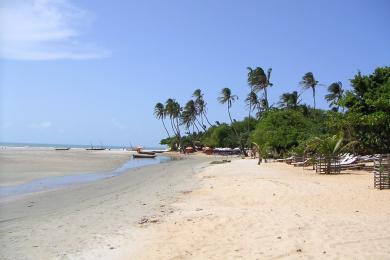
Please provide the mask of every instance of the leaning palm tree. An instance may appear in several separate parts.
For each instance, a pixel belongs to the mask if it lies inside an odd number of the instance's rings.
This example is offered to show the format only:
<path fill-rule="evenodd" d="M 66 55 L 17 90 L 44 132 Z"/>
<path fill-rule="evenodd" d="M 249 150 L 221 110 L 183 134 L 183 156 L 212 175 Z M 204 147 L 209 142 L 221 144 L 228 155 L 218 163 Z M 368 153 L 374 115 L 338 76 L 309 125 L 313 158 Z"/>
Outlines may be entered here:
<path fill-rule="evenodd" d="M 203 130 L 206 131 L 206 127 L 199 121 L 197 117 L 199 114 L 199 113 L 194 101 L 193 100 L 189 100 L 186 104 L 184 108 L 184 109 L 190 118 L 192 122 L 196 124 L 196 122 L 200 125 Z"/>
<path fill-rule="evenodd" d="M 221 91 L 220 95 L 222 96 L 218 97 L 218 101 L 222 104 L 228 103 L 227 104 L 227 106 L 229 118 L 231 122 L 232 125 L 233 123 L 233 121 L 231 116 L 230 109 L 232 107 L 232 103 L 237 99 L 238 99 L 238 96 L 236 95 L 232 95 L 231 90 L 228 88 L 223 88 Z"/>
<path fill-rule="evenodd" d="M 174 123 L 174 104 L 175 100 L 170 98 L 168 99 L 167 100 L 165 106 L 165 112 L 167 116 L 169 116 L 171 127 L 174 134 L 177 135 L 177 130 Z"/>
<path fill-rule="evenodd" d="M 180 121 L 181 119 L 181 124 L 185 126 L 185 129 L 189 131 L 192 125 L 192 131 L 194 134 L 196 128 L 199 133 L 199 129 L 194 121 L 194 119 L 190 112 L 186 110 L 182 110 L 184 111 L 181 114 Z"/>
<path fill-rule="evenodd" d="M 180 138 L 180 127 L 179 121 L 181 114 L 182 109 L 180 105 L 177 101 L 174 101 L 172 105 L 172 117 L 174 120 L 175 125 L 179 138 Z"/>
<path fill-rule="evenodd" d="M 325 98 L 328 102 L 330 102 L 329 106 L 331 107 L 333 106 L 337 106 L 337 110 L 339 110 L 340 104 L 339 106 L 339 101 L 340 101 L 343 95 L 344 90 L 342 88 L 342 84 L 339 80 L 339 82 L 335 82 L 330 85 L 329 84 L 328 90 L 329 94 L 326 95 Z"/>
<path fill-rule="evenodd" d="M 157 119 L 161 120 L 161 121 L 166 132 L 168 136 L 169 139 L 170 137 L 170 135 L 168 129 L 166 127 L 164 120 L 166 116 L 165 109 L 163 104 L 159 102 L 159 103 L 156 104 L 154 110 L 154 114 Z"/>
<path fill-rule="evenodd" d="M 204 96 L 200 89 L 196 89 L 193 94 L 193 97 L 195 97 L 195 105 L 199 114 L 203 125 L 203 116 L 206 120 L 207 122 L 210 126 L 214 126 L 209 122 L 209 120 L 207 116 L 207 111 L 206 106 L 207 104 L 204 99 Z"/>
<path fill-rule="evenodd" d="M 237 95 L 232 95 L 231 90 L 228 88 L 223 88 L 221 91 L 221 96 L 217 98 L 219 102 L 219 103 L 224 104 L 226 103 L 229 117 L 231 124 L 231 126 L 240 146 L 240 149 L 242 153 L 246 156 L 247 156 L 247 154 L 243 145 L 241 136 L 238 133 L 234 126 L 233 122 L 234 122 L 231 116 L 230 109 L 232 107 L 232 103 L 239 98 L 238 97 Z"/>
<path fill-rule="evenodd" d="M 174 133 L 177 137 L 179 141 L 179 145 L 181 148 L 181 141 L 180 122 L 179 122 L 182 110 L 179 103 L 176 100 L 169 98 L 166 102 L 165 108 L 166 114 L 170 119 L 172 129 Z"/>
<path fill-rule="evenodd" d="M 250 112 L 255 110 L 259 108 L 259 102 L 258 97 L 256 93 L 257 92 L 251 91 L 247 96 L 245 100 L 246 103 L 249 108 L 249 110 Z"/>
<path fill-rule="evenodd" d="M 271 73 L 273 68 L 269 68 L 266 75 L 265 71 L 260 67 L 256 67 L 255 69 L 248 67 L 248 85 L 251 86 L 251 92 L 252 90 L 256 92 L 263 90 L 264 92 L 264 98 L 266 102 L 266 109 L 267 111 L 269 107 L 268 104 L 268 99 L 267 88 L 272 86 L 273 85 L 270 81 Z"/>
<path fill-rule="evenodd" d="M 316 107 L 315 93 L 316 87 L 319 83 L 317 80 L 316 81 L 312 72 L 308 72 L 302 77 L 302 82 L 301 80 L 300 85 L 304 88 L 302 89 L 307 89 L 312 88 L 313 98 L 314 110 Z"/>

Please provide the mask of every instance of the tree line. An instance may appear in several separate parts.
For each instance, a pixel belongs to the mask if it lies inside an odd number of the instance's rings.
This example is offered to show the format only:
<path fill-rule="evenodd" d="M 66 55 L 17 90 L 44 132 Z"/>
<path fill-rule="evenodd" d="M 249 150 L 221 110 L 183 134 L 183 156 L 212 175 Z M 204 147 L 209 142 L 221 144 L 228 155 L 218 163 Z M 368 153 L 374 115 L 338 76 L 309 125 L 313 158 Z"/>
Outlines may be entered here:
<path fill-rule="evenodd" d="M 248 116 L 241 120 L 234 120 L 231 114 L 231 109 L 238 96 L 232 93 L 231 89 L 226 87 L 221 90 L 217 101 L 225 106 L 230 122 L 224 124 L 217 121 L 212 123 L 207 116 L 207 104 L 202 91 L 198 89 L 193 92 L 192 97 L 183 107 L 173 98 L 167 99 L 165 103 L 157 103 L 154 108 L 154 114 L 162 123 L 167 135 L 161 142 L 175 150 L 189 146 L 232 147 L 239 147 L 243 153 L 255 143 L 265 156 L 280 156 L 303 153 L 306 147 L 314 140 L 329 138 L 336 134 L 343 137 L 343 142 L 356 144 L 353 149 L 359 153 L 390 153 L 390 67 L 378 67 L 371 75 L 362 75 L 359 71 L 350 81 L 352 89 L 345 92 L 341 82 L 335 82 L 327 86 L 328 93 L 325 97 L 330 109 L 326 110 L 316 108 L 316 90 L 318 86 L 325 86 L 317 81 L 313 73 L 309 72 L 304 75 L 299 83 L 302 89 L 301 93 L 297 91 L 287 92 L 282 94 L 278 103 L 270 105 L 268 98 L 268 92 L 274 85 L 271 81 L 272 68 L 265 70 L 260 67 L 252 68 L 248 67 L 247 80 L 249 91 L 245 99 Z M 302 103 L 301 94 L 304 90 L 312 90 L 313 106 Z"/>

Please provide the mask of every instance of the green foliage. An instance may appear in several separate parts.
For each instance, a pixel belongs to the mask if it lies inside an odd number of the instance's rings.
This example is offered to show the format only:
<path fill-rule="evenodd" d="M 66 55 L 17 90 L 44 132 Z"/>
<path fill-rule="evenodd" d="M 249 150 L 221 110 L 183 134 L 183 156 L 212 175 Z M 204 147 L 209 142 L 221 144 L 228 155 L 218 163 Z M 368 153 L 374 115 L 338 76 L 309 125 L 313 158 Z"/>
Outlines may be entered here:
<path fill-rule="evenodd" d="M 224 123 L 217 126 L 210 127 L 205 135 L 202 140 L 202 142 L 204 146 L 215 147 L 229 147 L 233 148 L 238 146 L 239 144 L 235 134 L 230 126 Z"/>
<path fill-rule="evenodd" d="M 359 153 L 390 153 L 390 67 L 377 68 L 371 75 L 363 75 L 359 72 L 351 81 L 352 90 L 344 91 L 340 82 L 332 83 L 328 88 L 328 93 L 325 97 L 333 109 L 329 111 L 315 109 L 315 88 L 320 85 L 311 72 L 305 74 L 300 83 L 303 88 L 313 90 L 314 109 L 304 104 L 299 104 L 299 96 L 296 91 L 284 93 L 281 97 L 280 108 L 269 107 L 266 92 L 268 87 L 273 86 L 270 82 L 271 68 L 266 72 L 259 67 L 253 69 L 249 68 L 248 81 L 251 91 L 245 100 L 251 112 L 257 109 L 257 119 L 249 117 L 239 121 L 233 120 L 230 110 L 234 101 L 239 98 L 228 88 L 223 88 L 217 100 L 226 106 L 231 124 L 217 122 L 213 126 L 208 120 L 206 114 L 206 105 L 200 88 L 193 93 L 194 100 L 190 100 L 183 108 L 173 99 L 168 99 L 165 104 L 157 103 L 154 110 L 155 118 L 160 119 L 169 137 L 169 132 L 164 122 L 166 121 L 174 137 L 161 140 L 161 144 L 167 145 L 175 149 L 179 146 L 239 147 L 244 152 L 244 147 L 256 146 L 264 157 L 272 153 L 278 155 L 294 154 L 301 155 L 308 151 L 324 154 L 336 154 L 342 151 L 346 144 L 356 144 L 355 151 Z M 180 131 L 181 127 L 187 130 L 186 136 L 182 136 Z M 258 95 L 259 90 L 263 92 L 263 96 Z M 210 124 L 208 130 L 204 122 Z M 338 112 L 341 107 L 342 113 Z"/>
<path fill-rule="evenodd" d="M 290 149 L 297 146 L 300 141 L 308 139 L 311 136 L 321 134 L 324 128 L 323 123 L 318 118 L 321 114 L 317 111 L 312 111 L 313 115 L 309 114 L 305 117 L 303 113 L 299 111 L 287 109 L 280 109 L 267 112 L 258 124 L 252 135 L 252 140 L 260 145 L 267 145 L 275 152 L 280 155 L 285 154 Z"/>
<path fill-rule="evenodd" d="M 355 139 L 359 141 L 359 151 L 362 153 L 390 153 L 390 67 L 384 67 L 375 69 L 373 74 L 364 77 L 360 72 L 350 81 L 354 90 L 347 91 L 345 96 L 340 100 L 340 104 L 348 109 L 345 114 L 343 122 L 347 122 L 350 129 L 350 134 Z"/>
<path fill-rule="evenodd" d="M 175 151 L 177 151 L 178 147 L 179 139 L 178 140 L 177 136 L 173 136 L 175 137 L 169 137 L 161 140 L 160 143 L 162 145 L 166 145 L 168 146 L 170 150 Z"/>
<path fill-rule="evenodd" d="M 324 156 L 336 156 L 344 152 L 351 152 L 353 147 L 358 143 L 355 141 L 351 141 L 347 143 L 344 142 L 344 138 L 342 134 L 337 135 L 321 137 L 314 137 L 309 140 L 308 139 L 307 146 L 304 152 L 309 152 Z"/>

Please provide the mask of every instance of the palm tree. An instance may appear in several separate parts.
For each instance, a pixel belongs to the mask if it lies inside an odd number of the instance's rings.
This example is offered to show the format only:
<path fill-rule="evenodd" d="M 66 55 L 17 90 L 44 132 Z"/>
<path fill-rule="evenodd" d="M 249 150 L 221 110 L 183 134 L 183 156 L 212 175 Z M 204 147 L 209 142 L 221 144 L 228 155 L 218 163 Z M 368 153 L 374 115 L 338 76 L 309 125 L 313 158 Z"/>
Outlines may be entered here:
<path fill-rule="evenodd" d="M 156 118 L 162 121 L 163 126 L 167 133 L 169 139 L 170 137 L 170 135 L 166 127 L 164 120 L 166 116 L 165 109 L 163 104 L 159 102 L 159 103 L 156 104 L 154 110 L 154 114 Z"/>
<path fill-rule="evenodd" d="M 176 127 L 179 138 L 180 138 L 180 132 L 179 121 L 181 114 L 182 109 L 180 105 L 177 101 L 173 101 L 172 108 L 172 116 L 176 125 L 175 125 Z"/>
<path fill-rule="evenodd" d="M 344 90 L 342 88 L 342 84 L 339 80 L 339 82 L 335 82 L 328 86 L 328 90 L 329 94 L 326 95 L 325 98 L 329 103 L 330 101 L 329 107 L 337 105 L 337 110 L 339 110 L 340 104 L 339 106 L 339 101 L 340 101 L 343 95 Z"/>
<path fill-rule="evenodd" d="M 170 119 L 171 125 L 173 131 L 177 137 L 179 141 L 180 150 L 182 148 L 181 145 L 181 137 L 179 121 L 181 114 L 182 109 L 181 108 L 179 103 L 173 99 L 169 98 L 166 102 L 165 108 L 166 114 L 167 115 L 168 115 Z"/>
<path fill-rule="evenodd" d="M 209 122 L 209 120 L 206 114 L 207 111 L 206 106 L 207 104 L 204 99 L 204 96 L 200 89 L 196 89 L 193 94 L 192 96 L 195 97 L 195 105 L 199 114 L 201 118 L 202 124 L 203 126 L 203 116 L 206 120 L 207 122 L 210 126 L 214 126 Z"/>
<path fill-rule="evenodd" d="M 249 67 L 247 69 L 249 70 L 248 75 L 248 85 L 251 86 L 251 92 L 252 90 L 256 92 L 263 90 L 264 92 L 264 97 L 266 104 L 266 110 L 270 109 L 269 108 L 268 101 L 267 88 L 273 85 L 270 81 L 271 73 L 273 68 L 269 68 L 267 71 L 267 75 L 265 72 L 261 67 L 257 67 L 253 69 Z"/>
<path fill-rule="evenodd" d="M 311 88 L 313 93 L 314 110 L 316 107 L 315 92 L 316 86 L 317 86 L 319 82 L 317 80 L 316 81 L 312 72 L 308 72 L 302 77 L 302 82 L 301 80 L 300 85 L 304 88 L 302 89 L 307 89 Z"/>
<path fill-rule="evenodd" d="M 252 92 L 248 93 L 247 98 L 245 100 L 246 103 L 249 108 L 249 110 L 250 112 L 255 110 L 257 108 L 259 111 L 259 102 L 258 97 L 256 93 L 257 92 L 251 91 Z M 249 116 L 250 118 L 250 113 Z"/>
<path fill-rule="evenodd" d="M 165 105 L 165 112 L 167 116 L 169 116 L 170 121 L 172 129 L 172 130 L 176 136 L 177 134 L 177 130 L 174 124 L 174 101 L 175 103 L 174 99 L 168 98 Z"/>
<path fill-rule="evenodd" d="M 195 125 L 196 126 L 196 122 L 201 126 L 204 131 L 206 130 L 206 127 L 200 122 L 199 121 L 197 117 L 199 113 L 197 108 L 196 107 L 195 103 L 193 100 L 189 100 L 186 104 L 184 108 L 184 109 L 190 118 L 191 120 Z M 195 128 L 199 129 L 198 128 L 198 127 Z"/>
<path fill-rule="evenodd" d="M 283 93 L 280 98 L 280 103 L 282 107 L 291 108 L 296 108 L 298 105 L 300 101 L 299 100 L 299 96 L 296 90 L 291 93 Z"/>
<path fill-rule="evenodd" d="M 237 99 L 238 99 L 238 96 L 236 95 L 232 95 L 231 90 L 228 88 L 223 88 L 221 91 L 220 95 L 222 96 L 218 97 L 218 101 L 222 104 L 228 103 L 227 104 L 227 106 L 229 118 L 231 122 L 232 125 L 233 123 L 233 121 L 231 116 L 230 109 L 232 107 L 232 103 Z"/>
<path fill-rule="evenodd" d="M 181 125 L 182 123 L 185 127 L 185 129 L 189 130 L 192 125 L 193 134 L 195 132 L 195 128 L 194 130 L 195 126 L 196 128 L 199 133 L 199 128 L 197 126 L 194 122 L 194 120 L 190 112 L 186 110 L 184 110 L 181 114 Z"/>
<path fill-rule="evenodd" d="M 221 96 L 217 98 L 219 102 L 219 103 L 223 104 L 227 103 L 227 105 L 228 113 L 231 124 L 232 129 L 236 136 L 240 147 L 241 152 L 245 155 L 243 156 L 247 156 L 247 154 L 243 145 L 241 136 L 238 133 L 234 126 L 233 122 L 234 122 L 231 116 L 230 109 L 232 107 L 232 103 L 239 98 L 238 97 L 237 95 L 232 95 L 231 90 L 228 88 L 223 88 L 221 91 Z"/>

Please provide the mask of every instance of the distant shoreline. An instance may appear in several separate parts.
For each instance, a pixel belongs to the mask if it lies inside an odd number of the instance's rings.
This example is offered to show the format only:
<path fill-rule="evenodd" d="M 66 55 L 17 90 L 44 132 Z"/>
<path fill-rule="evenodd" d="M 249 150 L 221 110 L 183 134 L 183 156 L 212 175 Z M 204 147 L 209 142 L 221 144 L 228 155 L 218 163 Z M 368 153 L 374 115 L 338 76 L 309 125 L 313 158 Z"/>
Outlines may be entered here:
<path fill-rule="evenodd" d="M 62 147 L 79 148 L 84 149 L 89 148 L 91 147 L 90 143 L 89 145 L 84 144 L 80 145 L 76 144 L 68 144 L 40 143 L 34 143 L 12 142 L 0 142 L 0 147 L 4 149 L 5 148 L 30 148 L 28 147 L 35 148 L 53 148 Z M 127 145 L 120 146 L 116 145 L 107 145 L 93 144 L 93 147 L 103 147 L 107 149 L 116 149 L 131 148 L 131 146 Z M 149 150 L 158 150 L 165 149 L 167 148 L 163 146 L 149 147 L 147 146 L 143 148 Z"/>

